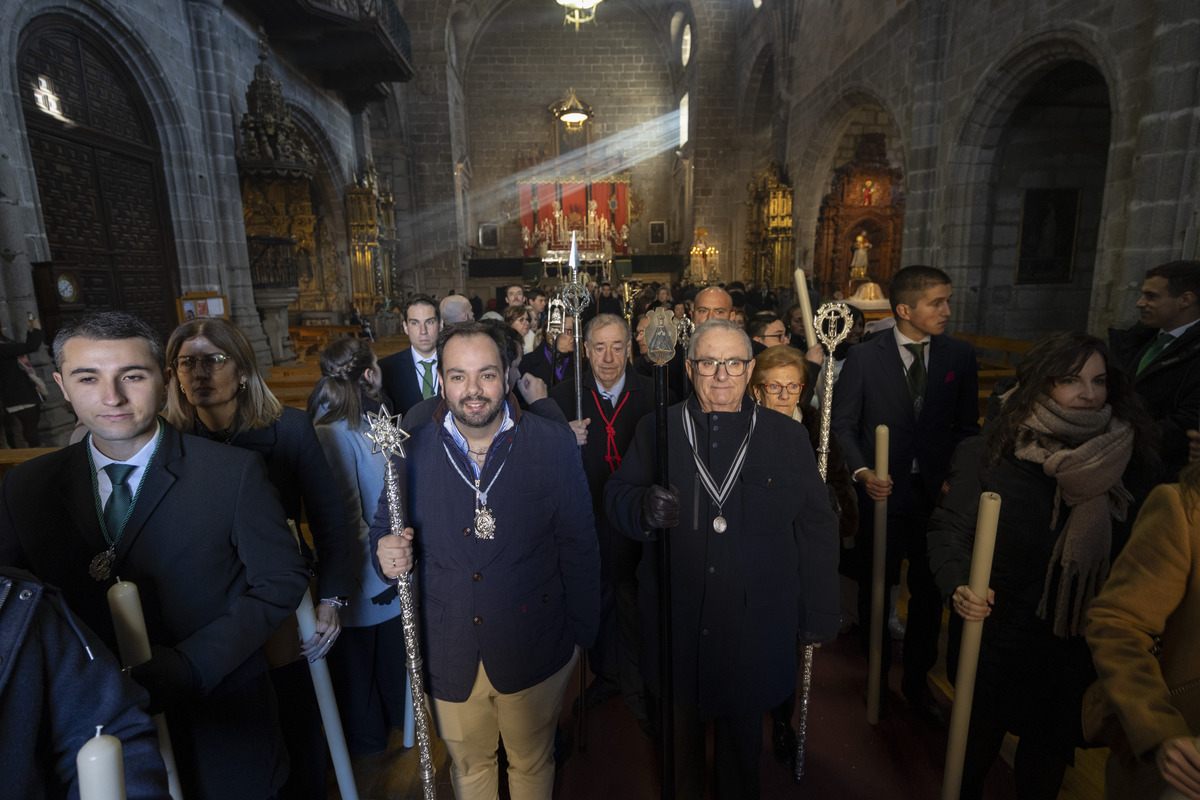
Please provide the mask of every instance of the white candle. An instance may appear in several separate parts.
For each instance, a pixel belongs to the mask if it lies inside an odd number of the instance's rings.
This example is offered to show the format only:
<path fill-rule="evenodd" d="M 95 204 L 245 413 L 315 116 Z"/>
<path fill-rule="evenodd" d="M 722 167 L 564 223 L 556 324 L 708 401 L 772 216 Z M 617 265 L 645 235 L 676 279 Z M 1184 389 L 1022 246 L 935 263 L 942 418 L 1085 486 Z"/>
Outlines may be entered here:
<path fill-rule="evenodd" d="M 801 310 L 807 347 L 810 349 L 817 344 L 815 325 L 805 274 L 802 269 L 798 268 L 795 271 L 795 281 L 798 301 Z"/>
<path fill-rule="evenodd" d="M 879 710 L 882 692 L 882 657 L 884 616 L 885 570 L 887 516 L 887 499 L 875 501 L 873 537 L 872 581 L 867 704 L 868 723 L 875 726 L 879 721 Z M 875 477 L 882 482 L 888 480 L 889 430 L 886 425 L 878 425 L 875 432 Z"/>
<path fill-rule="evenodd" d="M 322 658 L 308 663 L 319 706 L 341 796 L 345 800 L 358 800 L 358 794 L 326 659 Z M 308 642 L 315 634 L 317 621 L 310 595 L 306 589 L 296 613 L 301 643 Z"/>
<path fill-rule="evenodd" d="M 81 800 L 126 800 L 125 788 L 122 749 L 120 740 L 113 736 L 100 734 L 102 726 L 96 726 L 96 736 L 88 740 L 79 751 L 76 758 L 77 776 Z"/>
<path fill-rule="evenodd" d="M 949 729 L 946 761 L 941 798 L 945 800 L 959 800 L 970 716 L 984 621 L 963 621 L 959 661 L 955 684 L 955 694 Z M 976 597 L 987 599 L 1001 502 L 1000 495 L 985 491 L 980 496 L 968 587 Z"/>
<path fill-rule="evenodd" d="M 135 583 L 120 580 L 108 590 L 107 597 L 113 620 L 122 665 L 126 667 L 138 666 L 151 659 L 151 650 L 138 589 Z"/>

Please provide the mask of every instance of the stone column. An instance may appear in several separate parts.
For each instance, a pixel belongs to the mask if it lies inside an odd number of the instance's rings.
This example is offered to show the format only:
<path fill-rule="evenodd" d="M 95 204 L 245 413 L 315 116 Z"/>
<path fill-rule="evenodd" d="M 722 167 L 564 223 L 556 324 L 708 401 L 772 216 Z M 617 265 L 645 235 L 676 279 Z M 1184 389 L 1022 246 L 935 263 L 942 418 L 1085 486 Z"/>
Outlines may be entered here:
<path fill-rule="evenodd" d="M 226 61 L 223 34 L 221 28 L 223 0 L 189 0 L 187 7 L 191 31 L 202 123 L 202 141 L 208 146 L 215 225 L 214 274 L 220 275 L 230 302 L 230 316 L 248 336 L 258 359 L 264 367 L 273 363 L 273 356 L 257 310 L 251 284 L 248 253 L 243 221 L 239 179 L 235 155 L 234 122 L 230 109 L 230 84 L 225 69 Z"/>
<path fill-rule="evenodd" d="M 905 179 L 907 187 L 902 264 L 920 263 L 933 264 L 944 261 L 933 254 L 935 224 L 934 215 L 937 181 L 937 162 L 942 129 L 943 87 L 945 52 L 949 38 L 947 31 L 950 13 L 944 0 L 931 0 L 919 4 L 920 12 L 913 98 L 911 138 L 911 166 Z"/>

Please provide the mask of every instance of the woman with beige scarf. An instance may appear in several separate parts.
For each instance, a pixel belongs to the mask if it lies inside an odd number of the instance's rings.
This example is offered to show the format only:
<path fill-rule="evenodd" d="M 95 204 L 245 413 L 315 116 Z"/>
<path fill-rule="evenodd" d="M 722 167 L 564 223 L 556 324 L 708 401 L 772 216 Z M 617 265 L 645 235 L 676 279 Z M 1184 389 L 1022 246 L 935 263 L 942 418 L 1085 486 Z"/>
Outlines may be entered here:
<path fill-rule="evenodd" d="M 1019 798 L 1055 798 L 1076 746 L 1083 743 L 1080 727 L 1081 696 L 1095 675 L 1082 631 L 1084 613 L 1107 576 L 1113 544 L 1113 522 L 1125 519 L 1130 497 L 1121 480 L 1133 463 L 1149 459 L 1152 423 L 1140 407 L 1128 378 L 1110 358 L 1103 341 L 1083 333 L 1062 333 L 1035 346 L 1018 365 L 1016 386 L 1004 396 L 1000 414 L 981 436 L 959 445 L 940 503 L 930 522 L 929 555 L 935 579 L 954 614 L 952 620 L 984 620 L 985 624 L 969 731 L 961 798 L 978 798 L 1007 731 L 1020 737 L 1013 769 Z M 967 587 L 979 494 L 984 491 L 998 492 L 1003 500 L 988 598 L 977 597 Z M 955 661 L 960 624 L 952 624 L 950 661 Z"/>

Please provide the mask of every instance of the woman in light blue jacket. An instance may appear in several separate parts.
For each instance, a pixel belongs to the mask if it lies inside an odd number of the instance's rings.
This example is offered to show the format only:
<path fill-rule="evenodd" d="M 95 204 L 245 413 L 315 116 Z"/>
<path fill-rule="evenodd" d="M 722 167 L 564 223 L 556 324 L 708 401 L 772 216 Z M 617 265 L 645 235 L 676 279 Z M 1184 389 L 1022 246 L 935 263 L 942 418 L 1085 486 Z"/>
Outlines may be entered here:
<path fill-rule="evenodd" d="M 345 338 L 333 341 L 321 356 L 322 378 L 309 399 L 308 410 L 339 490 L 350 534 L 352 593 L 341 617 L 342 633 L 338 646 L 329 652 L 330 667 L 350 754 L 357 756 L 385 751 L 391 728 L 402 728 L 411 702 L 406 686 L 405 652 L 400 609 L 395 587 L 381 580 L 373 568 L 367 534 L 384 486 L 385 457 L 371 453 L 371 443 L 364 435 L 368 428 L 366 413 L 380 410 L 381 371 L 367 340 Z"/>

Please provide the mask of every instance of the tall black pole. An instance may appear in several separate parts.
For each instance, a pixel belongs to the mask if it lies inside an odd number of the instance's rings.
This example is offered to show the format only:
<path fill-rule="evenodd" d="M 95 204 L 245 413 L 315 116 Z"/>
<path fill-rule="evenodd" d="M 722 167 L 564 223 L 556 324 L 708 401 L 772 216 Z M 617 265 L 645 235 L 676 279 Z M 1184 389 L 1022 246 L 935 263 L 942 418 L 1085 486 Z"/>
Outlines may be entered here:
<path fill-rule="evenodd" d="M 661 783 L 661 796 L 663 800 L 675 800 L 675 784 L 673 658 L 670 535 L 668 529 L 658 529 L 656 533 L 658 557 L 659 609 L 659 692 L 663 769 Z M 674 355 L 678 332 L 670 311 L 659 308 L 651 311 L 645 335 L 649 360 L 654 364 L 656 455 L 655 483 L 665 488 L 670 488 L 668 469 L 669 456 L 668 443 L 668 363 Z"/>
<path fill-rule="evenodd" d="M 667 529 L 659 529 L 657 533 L 660 625 L 659 637 L 660 663 L 661 740 L 663 751 L 663 770 L 661 784 L 661 796 L 663 800 L 673 800 L 675 796 L 675 763 L 673 717 L 673 657 L 670 537 Z M 667 414 L 668 386 L 668 367 L 664 364 L 654 366 L 656 411 L 655 416 L 656 440 L 656 484 L 669 488 Z"/>

